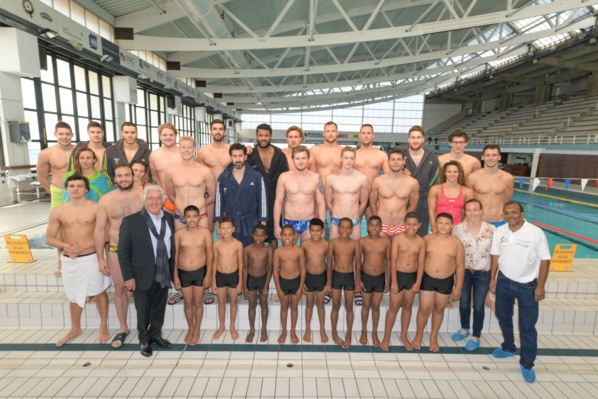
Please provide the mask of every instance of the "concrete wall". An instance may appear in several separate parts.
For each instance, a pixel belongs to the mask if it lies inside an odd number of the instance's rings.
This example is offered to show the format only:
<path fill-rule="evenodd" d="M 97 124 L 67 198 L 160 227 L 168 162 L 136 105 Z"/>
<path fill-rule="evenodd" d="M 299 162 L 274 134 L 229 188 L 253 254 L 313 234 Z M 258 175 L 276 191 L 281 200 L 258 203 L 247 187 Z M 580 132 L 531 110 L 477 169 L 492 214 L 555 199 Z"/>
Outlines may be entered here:
<path fill-rule="evenodd" d="M 422 124 L 425 130 L 433 129 L 440 125 L 444 122 L 462 111 L 462 104 L 424 104 L 423 116 L 422 120 Z"/>

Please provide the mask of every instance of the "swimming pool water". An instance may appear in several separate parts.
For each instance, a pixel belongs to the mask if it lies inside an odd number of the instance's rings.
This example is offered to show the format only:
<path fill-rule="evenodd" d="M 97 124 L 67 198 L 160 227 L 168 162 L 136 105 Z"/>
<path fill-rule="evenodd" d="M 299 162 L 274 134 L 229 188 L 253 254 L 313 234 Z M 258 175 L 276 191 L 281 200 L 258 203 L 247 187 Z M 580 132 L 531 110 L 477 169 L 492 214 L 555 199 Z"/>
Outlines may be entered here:
<path fill-rule="evenodd" d="M 598 241 L 598 208 L 594 207 L 565 201 L 555 197 L 550 198 L 519 191 L 515 191 L 513 200 L 520 201 L 524 207 L 525 213 L 525 219 L 529 222 L 535 221 L 593 239 Z M 552 252 L 556 244 L 577 244 L 575 258 L 598 258 L 598 245 L 584 240 L 543 228 L 548 240 Z M 560 197 L 568 198 L 567 192 L 560 191 L 551 193 Z M 591 203 L 592 197 L 584 202 Z"/>

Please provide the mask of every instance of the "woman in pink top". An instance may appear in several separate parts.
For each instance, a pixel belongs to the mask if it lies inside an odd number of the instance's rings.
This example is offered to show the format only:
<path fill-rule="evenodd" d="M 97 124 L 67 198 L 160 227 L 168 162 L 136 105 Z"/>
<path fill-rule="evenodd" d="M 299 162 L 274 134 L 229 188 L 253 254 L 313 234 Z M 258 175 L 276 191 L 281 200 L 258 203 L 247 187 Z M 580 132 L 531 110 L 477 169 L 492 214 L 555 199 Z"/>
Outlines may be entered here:
<path fill-rule="evenodd" d="M 465 203 L 474 197 L 473 191 L 464 185 L 465 181 L 464 172 L 461 164 L 457 161 L 449 161 L 442 166 L 440 173 L 440 184 L 432 187 L 429 192 L 428 197 L 428 207 L 430 220 L 433 232 L 436 233 L 436 227 L 435 223 L 436 215 L 443 212 L 448 213 L 453 217 L 454 225 L 461 223 Z"/>

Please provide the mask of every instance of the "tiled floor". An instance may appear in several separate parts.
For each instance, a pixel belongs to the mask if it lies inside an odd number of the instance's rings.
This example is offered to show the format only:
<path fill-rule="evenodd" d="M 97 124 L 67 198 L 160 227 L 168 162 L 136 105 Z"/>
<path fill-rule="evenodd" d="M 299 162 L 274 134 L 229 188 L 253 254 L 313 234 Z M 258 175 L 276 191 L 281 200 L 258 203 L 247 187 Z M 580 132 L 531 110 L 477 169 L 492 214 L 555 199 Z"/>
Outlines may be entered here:
<path fill-rule="evenodd" d="M 277 345 L 278 331 L 270 331 L 268 342 L 245 344 L 246 331 L 240 330 L 241 338 L 234 342 L 228 333 L 215 342 L 211 322 L 206 321 L 199 346 L 185 346 L 181 306 L 169 307 L 172 323 L 163 334 L 175 344 L 171 350 L 155 350 L 153 358 L 145 358 L 139 355 L 135 331 L 128 337 L 125 347 L 112 351 L 108 345 L 97 344 L 98 328 L 86 328 L 81 336 L 61 350 L 53 344 L 68 331 L 62 328 L 68 324 L 67 305 L 58 280 L 52 274 L 55 252 L 51 250 L 33 250 L 37 263 L 25 265 L 8 264 L 5 245 L 0 243 L 0 327 L 0 398 L 166 398 L 291 397 L 320 398 L 347 397 L 396 398 L 595 398 L 598 387 L 598 336 L 596 332 L 598 305 L 598 262 L 594 260 L 576 260 L 573 273 L 551 273 L 547 288 L 549 299 L 541 304 L 539 354 L 536 365 L 537 383 L 524 383 L 519 370 L 518 358 L 494 359 L 489 353 L 503 341 L 488 316 L 490 328 L 484 330 L 482 348 L 473 354 L 462 350 L 463 343 L 454 343 L 450 338 L 452 324 L 443 326 L 440 336 L 441 352 L 432 355 L 425 346 L 420 352 L 408 352 L 401 346 L 397 333 L 393 334 L 391 352 L 357 345 L 360 324 L 356 322 L 352 348 L 345 350 L 332 344 L 322 345 L 316 333 L 312 343 Z M 47 204 L 28 205 L 0 209 L 1 231 L 43 234 L 43 220 L 47 215 Z M 97 314 L 90 304 L 85 312 L 89 326 L 97 326 Z M 278 324 L 278 307 L 271 307 L 271 326 Z M 446 313 L 445 321 L 450 324 L 456 309 Z M 205 313 L 212 318 L 216 307 L 211 305 Z M 246 314 L 240 314 L 240 324 L 246 323 Z M 426 335 L 424 345 L 430 342 Z"/>

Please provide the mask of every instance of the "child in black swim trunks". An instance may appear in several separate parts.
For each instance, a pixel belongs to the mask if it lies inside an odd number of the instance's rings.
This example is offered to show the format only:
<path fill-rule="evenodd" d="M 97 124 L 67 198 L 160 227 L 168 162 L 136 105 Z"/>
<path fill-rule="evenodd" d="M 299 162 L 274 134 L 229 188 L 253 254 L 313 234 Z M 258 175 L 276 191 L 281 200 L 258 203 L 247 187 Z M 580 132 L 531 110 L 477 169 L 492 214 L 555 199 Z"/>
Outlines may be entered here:
<path fill-rule="evenodd" d="M 174 277 L 174 288 L 182 291 L 184 302 L 184 312 L 190 330 L 183 341 L 193 346 L 199 342 L 201 324 L 203 316 L 203 301 L 204 287 L 209 289 L 213 265 L 213 244 L 212 235 L 207 228 L 199 226 L 200 214 L 199 209 L 193 205 L 184 208 L 185 227 L 176 231 L 175 236 L 176 257 Z"/>
<path fill-rule="evenodd" d="M 235 326 L 237 315 L 237 303 L 238 295 L 242 292 L 244 285 L 244 281 L 238 278 L 243 272 L 243 246 L 241 242 L 233 237 L 234 228 L 233 219 L 229 217 L 222 217 L 217 224 L 222 238 L 214 243 L 214 265 L 215 273 L 213 273 L 212 288 L 213 292 L 217 292 L 218 304 L 218 312 L 220 327 L 214 334 L 212 338 L 217 339 L 224 333 L 225 329 L 226 299 L 228 294 L 230 309 L 230 329 L 231 337 L 235 340 L 240 336 Z"/>
<path fill-rule="evenodd" d="M 301 247 L 304 250 L 306 258 L 306 266 L 305 289 L 307 301 L 305 309 L 305 331 L 303 339 L 306 342 L 311 342 L 311 323 L 314 303 L 317 309 L 320 328 L 320 335 L 321 343 L 328 343 L 328 337 L 325 331 L 325 318 L 324 295 L 331 293 L 326 291 L 327 283 L 327 272 L 326 257 L 328 249 L 328 242 L 323 238 L 324 232 L 324 223 L 321 219 L 315 218 L 310 220 L 309 229 L 310 239 L 302 240 Z"/>
<path fill-rule="evenodd" d="M 265 242 L 268 236 L 266 226 L 259 224 L 253 227 L 252 236 L 254 243 L 244 248 L 243 253 L 243 279 L 245 282 L 245 295 L 249 301 L 248 314 L 250 330 L 246 338 L 247 343 L 253 342 L 255 331 L 256 308 L 259 294 L 262 322 L 260 341 L 264 342 L 268 340 L 267 331 L 267 322 L 269 313 L 268 304 L 268 289 L 272 273 L 272 265 L 273 259 L 272 252 L 272 248 L 266 245 Z"/>
<path fill-rule="evenodd" d="M 460 298 L 464 275 L 465 252 L 462 242 L 457 238 L 451 235 L 453 224 L 452 216 L 447 213 L 439 213 L 436 218 L 436 233 L 429 234 L 424 237 L 426 245 L 426 257 L 420 293 L 420 305 L 417 317 L 417 333 L 412 343 L 416 349 L 420 349 L 423 336 L 423 331 L 431 313 L 432 315 L 432 326 L 429 349 L 432 352 L 439 352 L 439 346 L 437 336 L 443 320 L 444 311 L 449 295 L 454 301 Z"/>
<path fill-rule="evenodd" d="M 332 336 L 336 344 L 345 348 L 350 347 L 351 343 L 352 326 L 354 318 L 353 307 L 354 294 L 360 292 L 359 278 L 356 272 L 357 264 L 357 260 L 361 258 L 358 242 L 350 238 L 353 227 L 353 223 L 351 219 L 347 218 L 343 218 L 339 221 L 338 230 L 340 237 L 330 240 L 327 257 L 328 261 L 328 279 L 327 290 L 332 289 L 332 296 L 333 304 L 331 314 Z M 341 340 L 337 331 L 337 327 L 341 302 L 341 297 L 344 290 L 347 326 L 345 341 Z"/>
<path fill-rule="evenodd" d="M 390 304 L 386 315 L 385 334 L 380 346 L 384 350 L 389 350 L 390 339 L 399 309 L 402 309 L 400 338 L 407 350 L 412 350 L 413 346 L 407 335 L 412 314 L 412 307 L 415 296 L 419 291 L 424 270 L 425 252 L 425 241 L 417 234 L 421 224 L 419 216 L 416 212 L 408 212 L 405 217 L 405 232 L 395 235 L 391 243 L 391 265 L 389 277 L 392 281 L 390 289 Z"/>
<path fill-rule="evenodd" d="M 373 215 L 369 219 L 367 225 L 368 236 L 359 239 L 360 252 L 364 260 L 358 259 L 357 266 L 357 275 L 361 277 L 360 286 L 363 297 L 363 303 L 361 312 L 362 330 L 359 342 L 362 345 L 368 345 L 367 334 L 367 325 L 369 314 L 371 308 L 372 314 L 372 345 L 379 348 L 380 344 L 378 336 L 378 325 L 380 314 L 380 305 L 384 292 L 388 291 L 389 285 L 386 276 L 390 276 L 390 253 L 391 241 L 386 237 L 379 236 L 383 225 L 380 216 Z"/>
<path fill-rule="evenodd" d="M 296 245 L 297 238 L 296 233 L 292 225 L 286 225 L 282 227 L 281 236 L 282 246 L 278 248 L 274 251 L 273 267 L 274 280 L 280 301 L 281 309 L 281 334 L 278 340 L 278 344 L 284 344 L 286 340 L 287 328 L 287 319 L 289 306 L 291 310 L 291 342 L 297 345 L 300 341 L 296 333 L 296 328 L 298 316 L 298 304 L 302 294 L 305 278 L 305 256 L 304 252 L 300 247 Z"/>

